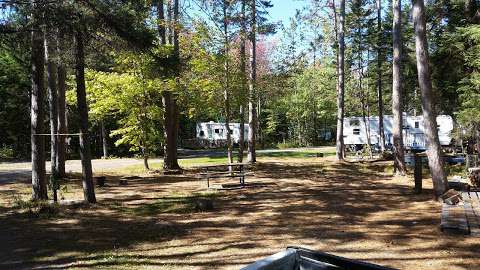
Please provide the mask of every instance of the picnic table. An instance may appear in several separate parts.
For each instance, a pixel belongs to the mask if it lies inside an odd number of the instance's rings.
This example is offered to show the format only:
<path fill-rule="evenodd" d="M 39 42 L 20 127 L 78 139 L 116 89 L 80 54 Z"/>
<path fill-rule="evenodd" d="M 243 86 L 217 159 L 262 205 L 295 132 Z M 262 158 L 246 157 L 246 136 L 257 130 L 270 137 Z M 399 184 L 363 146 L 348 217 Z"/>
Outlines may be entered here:
<path fill-rule="evenodd" d="M 217 178 L 239 178 L 240 185 L 243 187 L 245 186 L 245 177 L 248 175 L 252 175 L 246 172 L 245 167 L 251 164 L 247 163 L 228 163 L 226 164 L 221 164 L 202 166 L 201 169 L 206 171 L 199 174 L 203 177 L 202 178 L 207 180 L 207 188 L 210 188 L 210 179 Z M 219 168 L 228 168 L 223 170 L 219 170 Z"/>

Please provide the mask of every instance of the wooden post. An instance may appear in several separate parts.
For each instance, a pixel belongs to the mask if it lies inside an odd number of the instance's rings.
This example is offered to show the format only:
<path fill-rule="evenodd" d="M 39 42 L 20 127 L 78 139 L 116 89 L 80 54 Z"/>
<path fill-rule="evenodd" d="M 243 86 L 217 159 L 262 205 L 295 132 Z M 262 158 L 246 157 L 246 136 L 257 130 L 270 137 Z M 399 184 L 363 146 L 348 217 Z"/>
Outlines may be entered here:
<path fill-rule="evenodd" d="M 422 191 L 422 160 L 421 156 L 417 153 L 414 153 L 414 175 L 415 189 L 414 189 L 416 194 L 420 194 Z"/>

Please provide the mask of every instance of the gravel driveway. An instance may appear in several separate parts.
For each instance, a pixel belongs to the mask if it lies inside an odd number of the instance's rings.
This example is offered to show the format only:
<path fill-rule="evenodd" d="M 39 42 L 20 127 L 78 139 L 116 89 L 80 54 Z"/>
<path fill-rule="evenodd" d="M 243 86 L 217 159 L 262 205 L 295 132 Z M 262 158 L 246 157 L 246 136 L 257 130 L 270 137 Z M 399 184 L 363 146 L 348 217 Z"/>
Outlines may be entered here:
<path fill-rule="evenodd" d="M 15 179 L 30 179 L 31 175 L 31 162 L 2 162 L 0 165 L 0 183 L 5 182 L 9 182 Z M 110 170 L 135 165 L 139 165 L 143 164 L 143 159 L 124 158 L 122 159 L 96 159 L 92 160 L 93 172 L 101 172 L 106 170 Z M 65 165 L 66 167 L 66 172 L 81 172 L 81 160 L 68 160 Z M 47 172 L 50 172 L 50 162 L 46 162 L 46 166 Z M 155 162 L 159 162 L 163 159 L 151 159 L 148 161 Z"/>

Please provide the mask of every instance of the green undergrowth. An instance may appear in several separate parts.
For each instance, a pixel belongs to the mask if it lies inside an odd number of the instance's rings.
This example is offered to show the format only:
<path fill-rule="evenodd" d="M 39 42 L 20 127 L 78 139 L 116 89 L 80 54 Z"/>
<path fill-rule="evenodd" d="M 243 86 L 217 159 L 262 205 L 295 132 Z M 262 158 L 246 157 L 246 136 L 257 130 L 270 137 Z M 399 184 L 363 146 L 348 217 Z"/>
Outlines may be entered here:
<path fill-rule="evenodd" d="M 60 205 L 52 203 L 48 201 L 42 201 L 24 200 L 19 196 L 15 196 L 12 205 L 12 209 L 18 214 L 23 215 L 30 218 L 49 218 L 57 216 L 60 212 Z"/>

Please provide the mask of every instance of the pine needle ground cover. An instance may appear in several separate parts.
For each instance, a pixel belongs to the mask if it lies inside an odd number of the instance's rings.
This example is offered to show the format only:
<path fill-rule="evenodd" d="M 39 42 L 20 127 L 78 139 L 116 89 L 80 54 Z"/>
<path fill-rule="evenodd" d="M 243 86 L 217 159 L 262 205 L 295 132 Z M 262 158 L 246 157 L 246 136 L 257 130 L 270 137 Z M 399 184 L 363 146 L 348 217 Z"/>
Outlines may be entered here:
<path fill-rule="evenodd" d="M 386 162 L 362 163 L 336 163 L 332 157 L 295 156 L 261 157 L 254 176 L 246 179 L 252 186 L 234 190 L 206 190 L 206 184 L 197 178 L 198 170 L 192 163 L 181 176 L 164 176 L 160 174 L 107 174 L 106 187 L 96 189 L 99 204 L 88 206 L 75 204 L 50 207 L 22 203 L 30 194 L 28 181 L 13 181 L 0 184 L 0 269 L 58 268 L 87 269 L 93 268 L 115 269 L 235 269 L 281 250 L 290 245 L 301 246 L 402 269 L 475 269 L 480 263 L 478 255 L 480 240 L 462 235 L 445 235 L 438 229 L 441 205 L 433 201 L 430 179 L 424 182 L 424 194 L 413 194 L 413 181 L 407 178 L 392 177 L 391 166 Z M 72 175 L 63 185 L 63 200 L 77 201 L 83 197 L 78 176 Z M 211 208 L 203 208 L 201 201 L 211 201 Z M 117 183 L 128 176 L 128 184 L 124 186 Z"/>

